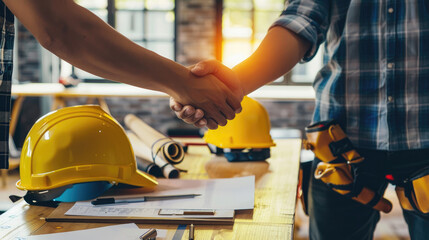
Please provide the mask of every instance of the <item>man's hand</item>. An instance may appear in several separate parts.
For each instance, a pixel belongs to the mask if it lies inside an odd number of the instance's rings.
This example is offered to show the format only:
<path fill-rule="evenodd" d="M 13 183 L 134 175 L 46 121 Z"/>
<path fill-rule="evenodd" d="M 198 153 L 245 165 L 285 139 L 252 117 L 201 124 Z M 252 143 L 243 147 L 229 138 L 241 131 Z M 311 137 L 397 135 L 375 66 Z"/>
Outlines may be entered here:
<path fill-rule="evenodd" d="M 234 71 L 229 68 L 225 66 L 220 62 L 216 60 L 205 60 L 200 62 L 195 65 L 190 69 L 192 73 L 196 75 L 201 77 L 206 75 L 211 74 L 215 76 L 227 86 L 228 86 L 235 96 L 241 100 L 244 96 L 244 93 L 242 85 Z"/>
<path fill-rule="evenodd" d="M 244 95 L 242 86 L 234 72 L 216 60 L 206 60 L 200 62 L 195 65 L 190 67 L 191 72 L 197 76 L 205 76 L 211 74 L 215 76 L 227 86 L 237 98 L 241 101 Z M 206 126 L 208 122 L 206 118 L 204 118 L 204 112 L 200 109 L 196 109 L 190 105 L 183 106 L 180 102 L 173 98 L 170 98 L 170 107 L 175 113 L 178 118 L 182 119 L 185 123 L 193 124 L 197 127 L 202 127 Z M 241 108 L 235 112 L 237 113 L 241 112 Z"/>
<path fill-rule="evenodd" d="M 187 123 L 195 123 L 200 120 L 204 116 L 205 120 L 195 125 L 200 127 L 205 125 L 211 129 L 216 129 L 218 125 L 222 126 L 226 125 L 227 121 L 234 118 L 236 113 L 241 111 L 240 103 L 242 99 L 235 96 L 229 88 L 224 83 L 214 76 L 210 74 L 200 77 L 198 77 L 190 72 L 188 78 L 182 82 L 174 88 L 170 94 L 175 101 L 170 101 L 170 107 L 176 111 L 180 111 L 177 115 L 180 119 L 185 119 Z"/>
<path fill-rule="evenodd" d="M 189 105 L 184 106 L 178 102 L 174 100 L 171 96 L 170 101 L 170 107 L 175 113 L 178 118 L 189 124 L 192 124 L 197 127 L 202 128 L 200 127 L 204 127 L 207 125 L 207 121 L 204 117 L 204 112 L 200 109 L 195 109 L 193 106 Z"/>

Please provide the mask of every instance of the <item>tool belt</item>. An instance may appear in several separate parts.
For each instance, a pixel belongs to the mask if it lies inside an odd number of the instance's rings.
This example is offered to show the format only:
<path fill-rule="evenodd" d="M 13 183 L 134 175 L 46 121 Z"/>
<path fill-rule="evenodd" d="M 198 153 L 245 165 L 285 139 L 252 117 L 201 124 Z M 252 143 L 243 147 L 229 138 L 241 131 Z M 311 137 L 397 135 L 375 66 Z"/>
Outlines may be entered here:
<path fill-rule="evenodd" d="M 402 208 L 410 211 L 414 210 L 419 212 L 425 214 L 429 213 L 429 167 L 426 167 L 414 173 L 408 178 L 398 183 L 395 189 Z"/>
<path fill-rule="evenodd" d="M 309 195 L 308 193 L 311 176 L 311 173 L 312 161 L 307 161 L 305 162 L 301 162 L 300 164 L 299 177 L 298 189 L 298 193 L 297 195 L 301 202 L 301 205 L 304 212 L 307 216 L 309 215 L 308 210 L 308 199 Z"/>
<path fill-rule="evenodd" d="M 308 150 L 312 150 L 316 157 L 321 161 L 317 166 L 314 177 L 321 180 L 336 192 L 349 197 L 356 201 L 380 211 L 387 213 L 391 211 L 392 207 L 392 203 L 372 190 L 359 184 L 356 180 L 354 175 L 357 165 L 364 160 L 354 148 L 351 142 L 343 131 L 338 123 L 334 120 L 315 123 L 305 128 L 307 138 L 304 142 L 304 148 Z"/>

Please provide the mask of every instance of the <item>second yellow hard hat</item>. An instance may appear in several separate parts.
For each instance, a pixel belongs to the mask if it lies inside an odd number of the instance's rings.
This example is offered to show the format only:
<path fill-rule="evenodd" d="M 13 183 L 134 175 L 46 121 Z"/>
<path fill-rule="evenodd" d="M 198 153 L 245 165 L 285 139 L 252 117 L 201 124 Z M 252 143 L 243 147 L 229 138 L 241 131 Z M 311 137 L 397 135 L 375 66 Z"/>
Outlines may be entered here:
<path fill-rule="evenodd" d="M 241 104 L 242 106 L 242 110 L 233 120 L 229 120 L 226 126 L 221 126 L 214 130 L 209 130 L 205 133 L 204 138 L 207 143 L 212 144 L 219 148 L 239 149 L 248 148 L 268 148 L 275 145 L 270 134 L 270 121 L 266 109 L 257 101 L 249 97 L 245 96 Z"/>

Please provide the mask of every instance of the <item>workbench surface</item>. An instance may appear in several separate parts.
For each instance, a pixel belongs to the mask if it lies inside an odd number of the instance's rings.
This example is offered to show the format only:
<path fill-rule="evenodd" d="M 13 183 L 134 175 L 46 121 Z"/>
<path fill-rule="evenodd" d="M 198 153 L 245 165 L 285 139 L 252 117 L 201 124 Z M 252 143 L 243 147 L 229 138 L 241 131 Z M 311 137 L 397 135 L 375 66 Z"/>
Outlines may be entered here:
<path fill-rule="evenodd" d="M 295 212 L 301 143 L 301 139 L 275 139 L 277 146 L 271 149 L 271 158 L 266 161 L 270 164 L 267 172 L 256 178 L 255 191 L 255 205 L 254 210 L 236 211 L 235 224 L 230 226 L 220 225 L 195 225 L 195 239 L 241 239 L 245 240 L 280 239 L 292 239 Z M 46 234 L 93 228 L 110 225 L 105 223 L 76 223 L 54 222 L 45 222 L 44 218 L 52 212 L 54 208 L 31 206 L 23 201 L 19 201 L 13 207 L 0 216 L 0 240 L 15 240 L 30 235 Z M 214 173 L 207 173 L 205 166 L 213 157 L 205 146 L 190 146 L 184 161 L 177 166 L 182 169 L 187 169 L 188 173 L 182 173 L 181 178 L 186 179 L 206 179 Z M 178 225 L 159 224 L 155 225 L 145 224 L 137 224 L 141 228 L 151 228 L 168 229 L 167 239 L 188 239 L 188 227 L 184 232 L 178 230 Z"/>

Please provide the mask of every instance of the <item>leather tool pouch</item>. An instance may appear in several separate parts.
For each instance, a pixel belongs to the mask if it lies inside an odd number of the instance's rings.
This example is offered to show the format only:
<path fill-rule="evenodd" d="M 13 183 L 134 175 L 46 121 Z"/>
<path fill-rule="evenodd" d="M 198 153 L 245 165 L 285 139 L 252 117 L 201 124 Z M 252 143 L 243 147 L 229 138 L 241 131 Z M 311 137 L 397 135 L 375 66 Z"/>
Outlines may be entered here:
<path fill-rule="evenodd" d="M 385 212 L 390 212 L 392 206 L 390 202 L 372 190 L 358 184 L 355 180 L 353 172 L 358 164 L 364 160 L 354 148 L 352 144 L 336 121 L 332 120 L 315 123 L 305 128 L 307 138 L 304 142 L 304 148 L 314 151 L 315 157 L 322 161 L 317 166 L 314 177 L 321 180 L 336 192 L 349 197 L 365 205 L 367 205 L 377 210 Z"/>
<path fill-rule="evenodd" d="M 317 158 L 324 162 L 331 162 L 335 160 L 339 160 L 351 164 L 362 162 L 363 158 L 357 153 L 352 144 L 336 121 L 330 120 L 316 123 L 309 126 L 305 128 L 307 140 L 304 140 L 304 146 L 305 148 L 313 151 Z"/>
<path fill-rule="evenodd" d="M 418 211 L 424 214 L 429 213 L 429 166 L 414 173 L 407 179 L 406 179 L 401 183 L 396 186 L 396 192 L 402 208 L 406 210 L 413 210 Z"/>
<path fill-rule="evenodd" d="M 300 198 L 303 210 L 306 215 L 308 215 L 308 197 L 309 185 L 311 177 L 311 172 L 312 162 L 314 161 L 307 161 L 305 162 L 301 162 L 300 165 L 299 181 L 298 196 Z"/>

